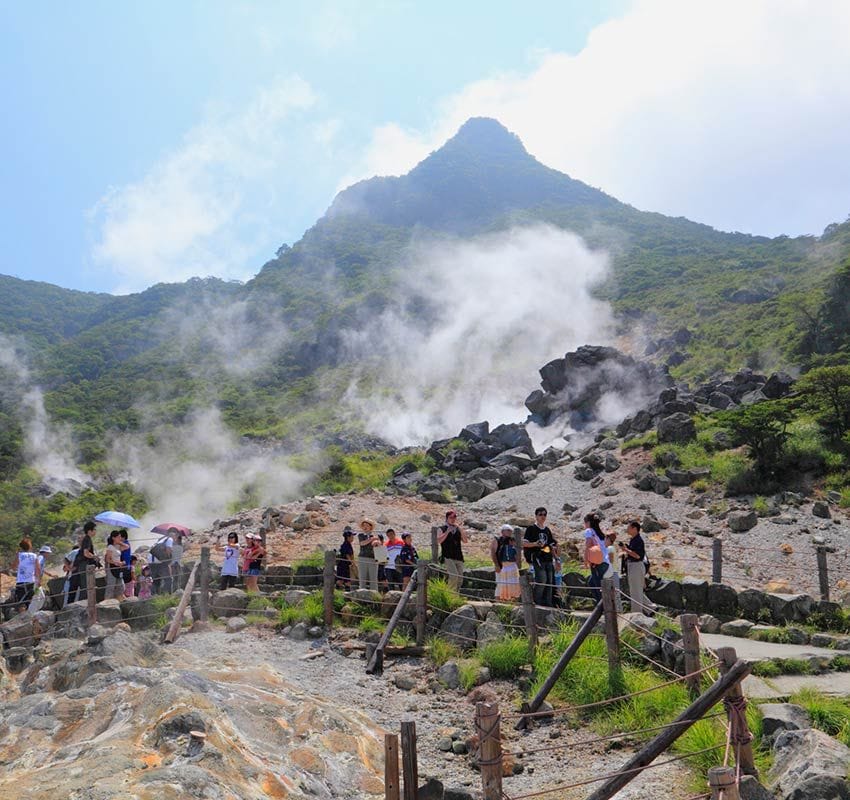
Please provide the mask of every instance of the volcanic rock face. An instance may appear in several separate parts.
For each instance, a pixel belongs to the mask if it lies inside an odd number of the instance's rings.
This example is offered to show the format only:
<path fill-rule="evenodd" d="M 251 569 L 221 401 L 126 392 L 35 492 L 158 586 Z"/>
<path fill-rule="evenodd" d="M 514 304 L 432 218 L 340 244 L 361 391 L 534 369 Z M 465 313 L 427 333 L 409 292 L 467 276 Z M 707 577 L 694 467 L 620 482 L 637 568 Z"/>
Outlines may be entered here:
<path fill-rule="evenodd" d="M 526 400 L 526 406 L 531 413 L 533 421 L 545 427 L 563 418 L 575 429 L 582 429 L 596 420 L 599 415 L 599 406 L 604 397 L 619 398 L 619 405 L 636 409 L 671 383 L 671 379 L 663 370 L 647 362 L 640 362 L 611 347 L 585 345 L 559 359 L 553 360 L 540 369 L 542 390 L 536 390 Z"/>
<path fill-rule="evenodd" d="M 91 647 L 73 640 L 50 640 L 39 646 L 35 661 L 18 686 L 9 679 L 0 682 L 0 745 L 4 766 L 0 779 L 0 797 L 26 797 L 32 800 L 105 800 L 119 797 L 137 800 L 168 800 L 193 796 L 214 799 L 372 797 L 384 793 L 376 767 L 382 763 L 382 736 L 360 712 L 346 711 L 339 703 L 302 693 L 297 686 L 290 686 L 271 667 L 226 669 L 222 652 L 202 661 L 177 648 L 166 652 L 145 635 L 117 631 Z M 205 738 L 190 735 L 190 730 L 205 734 Z"/>

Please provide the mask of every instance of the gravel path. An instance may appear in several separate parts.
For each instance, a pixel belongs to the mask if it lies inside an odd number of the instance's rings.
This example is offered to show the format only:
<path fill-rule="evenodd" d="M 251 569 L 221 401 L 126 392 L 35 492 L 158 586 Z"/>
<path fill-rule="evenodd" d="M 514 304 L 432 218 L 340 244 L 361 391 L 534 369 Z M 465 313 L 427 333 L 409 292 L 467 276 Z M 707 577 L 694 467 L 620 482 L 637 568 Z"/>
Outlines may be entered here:
<path fill-rule="evenodd" d="M 469 756 L 441 753 L 436 744 L 453 730 L 464 740 L 471 734 L 474 706 L 460 691 L 442 690 L 436 694 L 427 687 L 433 670 L 420 659 L 388 659 L 383 676 L 366 676 L 364 662 L 357 652 L 347 656 L 339 648 L 324 642 L 296 642 L 266 629 L 249 628 L 235 635 L 218 630 L 182 636 L 172 648 L 208 664 L 211 653 L 215 653 L 221 667 L 245 665 L 277 671 L 287 684 L 366 713 L 382 730 L 397 731 L 403 718 L 416 720 L 420 780 L 435 776 L 448 785 L 468 787 L 477 793 L 481 777 L 470 767 Z M 516 760 L 524 766 L 524 773 L 505 779 L 504 788 L 511 797 L 616 771 L 631 756 L 631 750 L 607 748 L 602 744 L 584 745 L 576 744 L 595 735 L 590 729 L 572 727 L 564 721 L 538 725 L 531 732 L 517 733 L 507 719 L 502 727 L 505 750 L 532 753 Z M 621 800 L 653 800 L 662 794 L 677 798 L 691 795 L 693 775 L 681 762 L 648 770 L 615 796 Z M 481 688 L 495 693 L 504 714 L 516 707 L 517 695 L 512 683 L 493 682 Z M 412 691 L 395 688 L 396 676 L 413 677 L 417 685 Z M 584 799 L 589 792 L 588 786 L 552 797 Z M 315 658 L 304 658 L 319 649 L 323 654 Z M 556 746 L 560 749 L 542 751 Z"/>

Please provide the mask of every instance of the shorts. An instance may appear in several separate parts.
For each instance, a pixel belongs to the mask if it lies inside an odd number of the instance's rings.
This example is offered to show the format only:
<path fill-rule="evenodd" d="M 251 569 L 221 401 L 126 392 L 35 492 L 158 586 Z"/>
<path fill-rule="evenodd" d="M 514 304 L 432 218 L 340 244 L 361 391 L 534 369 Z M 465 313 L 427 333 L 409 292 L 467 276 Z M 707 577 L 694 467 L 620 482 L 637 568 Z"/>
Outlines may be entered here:
<path fill-rule="evenodd" d="M 261 572 L 260 568 L 249 568 L 246 573 L 249 576 L 258 576 L 262 573 Z"/>

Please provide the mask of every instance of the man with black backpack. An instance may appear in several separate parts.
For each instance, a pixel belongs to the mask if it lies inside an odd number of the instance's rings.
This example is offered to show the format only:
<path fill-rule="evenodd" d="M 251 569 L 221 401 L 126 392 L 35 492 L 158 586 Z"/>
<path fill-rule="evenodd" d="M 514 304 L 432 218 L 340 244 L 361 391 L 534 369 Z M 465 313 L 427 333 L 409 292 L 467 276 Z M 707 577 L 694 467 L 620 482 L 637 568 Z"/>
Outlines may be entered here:
<path fill-rule="evenodd" d="M 169 529 L 166 535 L 162 537 L 151 547 L 150 558 L 151 576 L 153 580 L 152 594 L 167 594 L 172 592 L 172 549 L 174 545 L 174 540 L 171 534 L 174 529 Z"/>
<path fill-rule="evenodd" d="M 535 605 L 552 607 L 555 587 L 554 559 L 557 543 L 550 529 L 546 524 L 547 510 L 543 507 L 538 507 L 535 511 L 535 523 L 527 527 L 524 535 L 523 548 L 526 559 L 534 568 L 534 581 L 533 588 Z"/>

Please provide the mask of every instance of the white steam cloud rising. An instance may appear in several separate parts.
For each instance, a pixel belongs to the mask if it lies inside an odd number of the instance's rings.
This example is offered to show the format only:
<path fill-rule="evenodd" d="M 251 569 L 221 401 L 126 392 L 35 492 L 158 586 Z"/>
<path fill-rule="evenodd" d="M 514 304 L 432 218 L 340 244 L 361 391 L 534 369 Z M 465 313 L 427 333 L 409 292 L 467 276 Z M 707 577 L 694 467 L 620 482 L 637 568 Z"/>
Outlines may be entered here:
<path fill-rule="evenodd" d="M 368 431 L 398 445 L 420 444 L 453 434 L 470 422 L 487 418 L 492 424 L 525 419 L 524 399 L 539 381 L 537 370 L 548 360 L 586 343 L 604 344 L 613 340 L 613 316 L 609 305 L 593 297 L 591 291 L 608 273 L 608 254 L 590 250 L 579 236 L 550 226 L 531 226 L 482 236 L 469 240 L 412 245 L 410 263 L 399 291 L 399 302 L 363 329 L 346 333 L 351 361 L 367 364 L 373 380 L 353 383 L 347 398 L 354 411 L 364 419 Z M 424 303 L 435 308 L 435 321 L 426 327 L 415 320 L 416 305 Z M 357 387 L 372 384 L 369 392 Z"/>

